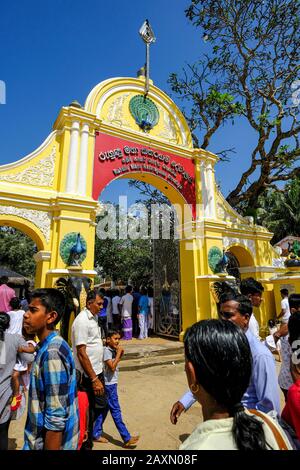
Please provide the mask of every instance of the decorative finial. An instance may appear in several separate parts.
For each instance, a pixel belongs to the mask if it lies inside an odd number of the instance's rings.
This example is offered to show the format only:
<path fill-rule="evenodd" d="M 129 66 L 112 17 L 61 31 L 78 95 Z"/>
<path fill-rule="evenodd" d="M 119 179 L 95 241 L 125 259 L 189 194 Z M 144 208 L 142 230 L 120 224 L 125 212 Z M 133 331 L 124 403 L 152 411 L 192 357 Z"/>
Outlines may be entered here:
<path fill-rule="evenodd" d="M 146 19 L 141 27 L 139 31 L 139 33 L 146 45 L 146 65 L 145 63 L 146 73 L 145 93 L 145 97 L 147 95 L 149 91 L 150 59 L 150 44 L 154 43 L 156 40 L 156 38 L 148 20 Z"/>

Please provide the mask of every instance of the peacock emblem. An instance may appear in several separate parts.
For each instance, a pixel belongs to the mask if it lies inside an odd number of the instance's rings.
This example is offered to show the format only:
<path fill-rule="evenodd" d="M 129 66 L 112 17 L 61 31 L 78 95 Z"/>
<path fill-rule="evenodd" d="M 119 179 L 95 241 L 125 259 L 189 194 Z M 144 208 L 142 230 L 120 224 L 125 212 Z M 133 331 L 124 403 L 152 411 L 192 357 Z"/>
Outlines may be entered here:
<path fill-rule="evenodd" d="M 66 234 L 60 245 L 60 254 L 64 262 L 69 266 L 80 266 L 82 262 L 85 258 L 87 249 L 86 246 L 86 242 L 80 233 L 73 232 Z"/>

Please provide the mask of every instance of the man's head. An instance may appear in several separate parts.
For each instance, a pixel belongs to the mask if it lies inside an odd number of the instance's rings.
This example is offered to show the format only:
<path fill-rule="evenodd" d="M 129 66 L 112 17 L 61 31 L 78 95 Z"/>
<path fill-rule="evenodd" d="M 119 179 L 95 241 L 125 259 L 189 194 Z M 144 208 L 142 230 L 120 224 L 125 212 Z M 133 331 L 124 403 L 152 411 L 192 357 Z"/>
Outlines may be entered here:
<path fill-rule="evenodd" d="M 283 289 L 280 290 L 280 292 L 282 299 L 286 297 L 288 297 L 289 293 L 288 289 L 283 288 Z"/>
<path fill-rule="evenodd" d="M 100 293 L 93 290 L 88 292 L 86 302 L 86 306 L 87 308 L 94 316 L 98 314 L 103 307 L 104 300 L 104 296 Z"/>
<path fill-rule="evenodd" d="M 261 283 L 250 277 L 250 278 L 243 279 L 241 282 L 240 287 L 241 294 L 249 298 L 251 302 L 253 307 L 259 307 L 262 301 L 262 296 L 264 289 L 263 285 Z"/>
<path fill-rule="evenodd" d="M 300 312 L 300 294 L 298 294 L 294 293 L 296 294 L 291 294 L 288 299 L 289 303 L 290 311 L 292 314 L 298 312 Z"/>
<path fill-rule="evenodd" d="M 129 285 L 127 286 L 126 286 L 125 290 L 126 294 L 129 293 L 131 293 L 133 288 L 131 288 L 133 287 Z"/>
<path fill-rule="evenodd" d="M 54 288 L 46 288 L 34 290 L 31 296 L 31 300 L 27 311 L 24 315 L 24 327 L 27 333 L 32 334 L 36 334 L 39 336 L 47 330 L 53 330 L 56 324 L 61 320 L 65 307 L 65 299 L 63 294 L 58 290 Z"/>
<path fill-rule="evenodd" d="M 0 279 L 0 285 L 7 284 L 9 280 L 7 276 L 1 276 Z"/>
<path fill-rule="evenodd" d="M 250 299 L 243 295 L 236 295 L 232 293 L 223 294 L 220 299 L 220 306 L 219 317 L 224 320 L 229 320 L 241 327 L 243 330 L 247 330 L 249 322 L 252 312 L 252 305 Z"/>

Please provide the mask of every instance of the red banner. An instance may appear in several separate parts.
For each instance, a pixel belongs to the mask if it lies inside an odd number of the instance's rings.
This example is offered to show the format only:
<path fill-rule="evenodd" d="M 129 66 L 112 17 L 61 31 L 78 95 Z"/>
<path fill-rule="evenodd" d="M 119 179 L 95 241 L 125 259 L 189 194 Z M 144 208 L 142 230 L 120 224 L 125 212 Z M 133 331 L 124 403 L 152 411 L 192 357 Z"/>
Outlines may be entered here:
<path fill-rule="evenodd" d="M 107 185 L 112 181 L 122 176 L 131 177 L 130 173 L 149 173 L 163 180 L 180 192 L 188 204 L 192 207 L 193 216 L 195 219 L 195 170 L 193 161 L 167 152 L 163 152 L 156 149 L 119 138 L 101 133 L 96 133 L 95 146 L 93 184 L 93 197 L 96 201 L 100 194 Z"/>

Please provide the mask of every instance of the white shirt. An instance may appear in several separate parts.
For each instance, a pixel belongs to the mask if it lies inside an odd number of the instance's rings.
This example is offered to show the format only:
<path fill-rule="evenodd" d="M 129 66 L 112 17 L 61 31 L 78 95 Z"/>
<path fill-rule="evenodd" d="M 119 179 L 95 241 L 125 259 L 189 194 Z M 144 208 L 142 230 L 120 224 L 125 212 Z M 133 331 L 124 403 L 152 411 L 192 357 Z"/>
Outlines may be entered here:
<path fill-rule="evenodd" d="M 117 295 L 112 298 L 112 311 L 113 315 L 115 314 L 119 314 L 118 305 L 120 303 L 121 297 Z"/>
<path fill-rule="evenodd" d="M 290 311 L 288 299 L 286 296 L 285 298 L 281 300 L 281 308 L 284 312 L 284 314 L 282 318 L 282 323 L 288 323 L 289 318 L 291 314 L 290 315 Z"/>
<path fill-rule="evenodd" d="M 101 336 L 101 329 L 98 324 L 98 317 L 93 315 L 87 308 L 84 308 L 75 319 L 72 325 L 72 345 L 73 353 L 76 369 L 82 372 L 84 372 L 77 355 L 77 351 L 76 347 L 80 345 L 86 345 L 86 353 L 89 358 L 94 371 L 98 376 L 103 370 L 103 344 Z"/>
<path fill-rule="evenodd" d="M 128 293 L 122 297 L 120 301 L 120 305 L 122 305 L 122 318 L 131 318 L 132 314 L 132 310 L 133 296 L 130 294 Z"/>
<path fill-rule="evenodd" d="M 250 317 L 250 319 L 249 323 L 248 328 L 253 335 L 254 336 L 259 340 L 260 340 L 259 331 L 259 325 L 253 313 L 252 314 Z"/>
<path fill-rule="evenodd" d="M 8 333 L 13 334 L 17 334 L 22 335 L 23 318 L 25 311 L 23 310 L 15 310 L 7 312 L 9 314 L 10 318 L 10 323 L 9 328 L 5 331 Z"/>

